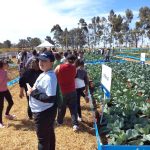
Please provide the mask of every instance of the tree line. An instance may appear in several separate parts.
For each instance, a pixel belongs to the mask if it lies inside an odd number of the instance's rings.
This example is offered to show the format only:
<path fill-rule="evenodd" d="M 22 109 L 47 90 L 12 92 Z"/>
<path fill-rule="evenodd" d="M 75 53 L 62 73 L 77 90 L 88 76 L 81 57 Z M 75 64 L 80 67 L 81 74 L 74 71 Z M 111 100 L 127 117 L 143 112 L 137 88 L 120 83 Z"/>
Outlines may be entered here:
<path fill-rule="evenodd" d="M 84 18 L 80 18 L 78 23 L 78 27 L 68 30 L 67 27 L 63 30 L 59 24 L 54 25 L 50 31 L 54 35 L 53 40 L 50 36 L 46 36 L 45 40 L 46 40 L 57 47 L 60 47 L 64 49 L 72 48 L 73 49 L 80 49 L 84 47 L 88 47 L 89 49 L 93 48 L 97 46 L 102 47 L 114 47 L 118 46 L 119 47 L 123 46 L 128 47 L 139 47 L 139 42 L 140 40 L 142 48 L 145 44 L 143 42 L 150 39 L 150 7 L 144 6 L 146 7 L 141 7 L 139 10 L 138 17 L 138 21 L 135 22 L 134 27 L 131 24 L 133 20 L 134 15 L 132 11 L 133 10 L 128 9 L 125 11 L 125 15 L 116 14 L 114 10 L 110 11 L 108 16 L 106 17 L 101 17 L 97 16 L 92 18 L 90 23 L 88 25 Z M 0 48 L 4 47 L 9 48 L 13 46 L 21 48 L 33 47 L 37 46 L 42 43 L 41 42 L 40 38 L 35 38 L 27 37 L 27 39 L 20 39 L 18 43 L 18 44 L 15 45 L 11 44 L 11 41 L 7 40 L 2 43 L 0 43 Z"/>
<path fill-rule="evenodd" d="M 61 45 L 61 46 L 66 48 L 71 47 L 76 49 L 81 48 L 85 45 L 90 48 L 92 48 L 96 46 L 103 47 L 114 47 L 118 46 L 118 47 L 122 46 L 129 47 L 138 47 L 139 41 L 141 41 L 141 46 L 143 47 L 145 41 L 150 39 L 150 8 L 148 7 L 141 7 L 139 10 L 138 19 L 135 23 L 134 27 L 131 27 L 131 23 L 132 23 L 134 15 L 132 11 L 133 10 L 128 9 L 125 11 L 125 15 L 123 16 L 119 14 L 117 15 L 112 9 L 109 13 L 108 17 L 101 17 L 97 16 L 92 18 L 90 23 L 88 25 L 84 18 L 81 18 L 78 23 L 79 26 L 68 31 L 66 27 L 63 31 L 60 26 L 61 25 L 54 25 L 52 29 L 50 31 L 54 33 L 54 37 L 56 44 Z"/>
<path fill-rule="evenodd" d="M 12 44 L 10 40 L 7 40 L 2 43 L 0 43 L 0 48 L 9 48 L 13 47 L 18 48 L 32 48 L 32 49 L 40 44 L 41 44 L 41 39 L 37 37 L 34 38 L 28 37 L 25 39 L 19 39 L 19 42 L 16 44 Z M 45 40 L 46 40 L 50 43 L 54 45 L 55 44 L 53 40 L 52 40 L 50 36 L 46 36 Z"/>

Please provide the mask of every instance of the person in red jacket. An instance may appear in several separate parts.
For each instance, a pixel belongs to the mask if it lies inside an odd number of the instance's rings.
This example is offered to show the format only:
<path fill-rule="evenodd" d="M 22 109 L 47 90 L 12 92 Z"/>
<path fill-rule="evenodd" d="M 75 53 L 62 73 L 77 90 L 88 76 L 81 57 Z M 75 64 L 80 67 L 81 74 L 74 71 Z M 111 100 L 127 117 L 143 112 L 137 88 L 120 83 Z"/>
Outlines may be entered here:
<path fill-rule="evenodd" d="M 58 65 L 55 70 L 55 72 L 57 76 L 58 82 L 60 86 L 61 91 L 63 96 L 63 102 L 62 106 L 58 108 L 58 112 L 57 121 L 58 124 L 62 124 L 63 122 L 64 117 L 66 112 L 66 108 L 68 105 L 71 115 L 73 127 L 73 131 L 77 131 L 79 129 L 78 125 L 77 116 L 77 96 L 75 86 L 75 84 L 76 68 L 73 64 L 75 61 L 76 57 L 74 55 L 70 54 L 69 54 L 66 59 L 66 62 L 63 64 Z"/>

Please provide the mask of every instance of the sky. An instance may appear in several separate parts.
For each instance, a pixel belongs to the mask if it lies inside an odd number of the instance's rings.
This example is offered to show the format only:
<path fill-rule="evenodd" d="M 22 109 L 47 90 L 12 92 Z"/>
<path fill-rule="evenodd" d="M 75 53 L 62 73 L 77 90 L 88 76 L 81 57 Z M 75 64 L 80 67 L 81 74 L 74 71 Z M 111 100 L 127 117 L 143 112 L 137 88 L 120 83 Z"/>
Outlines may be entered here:
<path fill-rule="evenodd" d="M 37 37 L 44 41 L 46 36 L 51 36 L 50 30 L 54 25 L 59 24 L 62 28 L 62 29 L 66 28 L 70 29 L 78 27 L 78 23 L 80 18 L 84 18 L 87 23 L 91 23 L 91 20 L 94 16 L 107 17 L 111 9 L 112 9 L 118 14 L 124 15 L 126 10 L 127 9 L 131 9 L 134 15 L 134 19 L 132 24 L 138 20 L 138 10 L 142 7 L 146 6 L 150 7 L 150 0 L 0 0 L 0 20 L 1 18 L 0 27 L 0 42 L 4 42 L 5 40 L 9 40 L 13 43 L 18 43 L 20 39 L 25 39 L 28 37 L 33 37 L 31 38 Z"/>

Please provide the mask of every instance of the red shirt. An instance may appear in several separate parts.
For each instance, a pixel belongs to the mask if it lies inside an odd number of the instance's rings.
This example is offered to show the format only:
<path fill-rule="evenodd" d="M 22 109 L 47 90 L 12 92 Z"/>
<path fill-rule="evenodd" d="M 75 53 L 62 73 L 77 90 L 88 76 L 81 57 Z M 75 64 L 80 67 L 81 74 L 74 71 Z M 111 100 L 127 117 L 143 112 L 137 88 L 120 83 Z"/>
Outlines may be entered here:
<path fill-rule="evenodd" d="M 76 67 L 74 65 L 70 64 L 61 64 L 57 75 L 58 81 L 63 95 L 64 94 L 65 94 L 75 91 L 75 81 L 76 71 Z"/>

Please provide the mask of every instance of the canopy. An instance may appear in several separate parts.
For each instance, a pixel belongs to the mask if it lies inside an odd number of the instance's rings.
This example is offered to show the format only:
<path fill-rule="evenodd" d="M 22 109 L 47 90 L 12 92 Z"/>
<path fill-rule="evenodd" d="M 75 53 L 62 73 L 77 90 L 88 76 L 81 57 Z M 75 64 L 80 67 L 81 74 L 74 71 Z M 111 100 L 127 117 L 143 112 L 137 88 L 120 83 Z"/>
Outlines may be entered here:
<path fill-rule="evenodd" d="M 46 47 L 47 48 L 55 46 L 53 45 L 47 41 L 44 41 L 44 42 L 37 46 L 37 48 L 41 48 Z"/>

